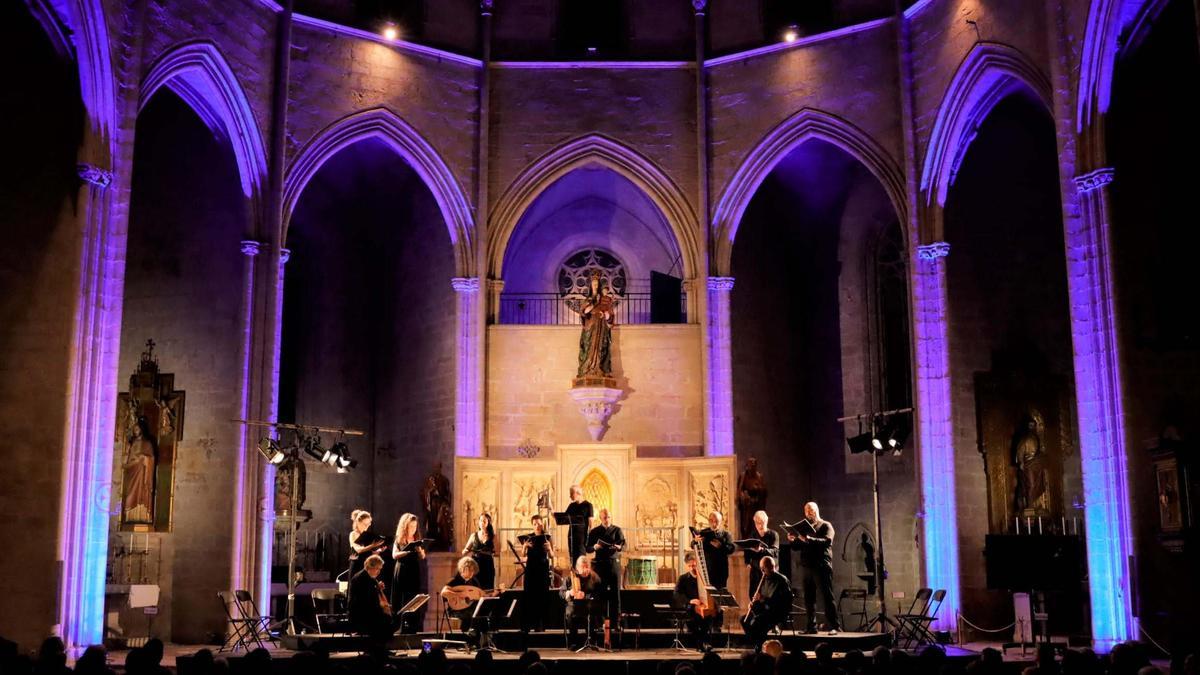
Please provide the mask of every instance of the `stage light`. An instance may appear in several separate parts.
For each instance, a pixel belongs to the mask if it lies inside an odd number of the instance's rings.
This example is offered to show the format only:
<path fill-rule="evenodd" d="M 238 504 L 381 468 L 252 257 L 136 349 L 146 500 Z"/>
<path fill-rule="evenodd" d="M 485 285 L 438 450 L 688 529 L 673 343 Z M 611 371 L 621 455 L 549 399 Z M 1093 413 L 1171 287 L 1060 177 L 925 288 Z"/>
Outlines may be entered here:
<path fill-rule="evenodd" d="M 381 32 L 385 40 L 392 41 L 398 40 L 399 35 L 399 31 L 396 25 L 390 22 L 385 24 Z"/>
<path fill-rule="evenodd" d="M 286 459 L 286 455 L 280 447 L 275 439 L 267 437 L 261 439 L 258 448 L 259 451 L 268 462 L 273 465 L 279 465 Z"/>
<path fill-rule="evenodd" d="M 854 436 L 847 438 L 847 444 L 852 454 L 860 454 L 872 451 L 873 434 L 869 432 L 865 432 Z"/>
<path fill-rule="evenodd" d="M 799 39 L 799 28 L 795 25 L 791 25 L 784 29 L 782 36 L 782 40 L 786 43 L 792 43 Z"/>
<path fill-rule="evenodd" d="M 898 455 L 908 440 L 911 433 L 912 424 L 909 414 L 905 413 L 892 416 L 885 425 L 881 434 L 883 441 L 887 449 L 893 450 Z"/>

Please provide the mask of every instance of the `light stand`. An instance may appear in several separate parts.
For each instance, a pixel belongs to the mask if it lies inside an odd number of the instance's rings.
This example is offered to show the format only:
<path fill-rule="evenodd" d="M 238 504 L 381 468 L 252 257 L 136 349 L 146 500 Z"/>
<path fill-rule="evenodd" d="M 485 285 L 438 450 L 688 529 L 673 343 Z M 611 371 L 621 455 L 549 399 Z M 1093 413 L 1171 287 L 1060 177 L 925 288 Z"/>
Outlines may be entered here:
<path fill-rule="evenodd" d="M 340 474 L 357 465 L 344 453 L 345 445 L 339 442 L 333 449 L 343 448 L 339 454 L 321 450 L 319 434 L 324 433 L 334 433 L 340 436 L 363 436 L 365 432 L 349 429 L 309 426 L 252 420 L 233 420 L 237 423 L 250 426 L 262 426 L 293 431 L 296 435 L 293 443 L 285 447 L 280 447 L 275 439 L 265 438 L 259 445 L 259 451 L 269 464 L 290 472 L 287 538 L 288 558 L 286 616 L 274 625 L 286 625 L 288 634 L 297 635 L 295 615 L 298 508 L 297 499 L 300 466 L 305 460 L 301 450 L 315 459 L 335 467 Z"/>

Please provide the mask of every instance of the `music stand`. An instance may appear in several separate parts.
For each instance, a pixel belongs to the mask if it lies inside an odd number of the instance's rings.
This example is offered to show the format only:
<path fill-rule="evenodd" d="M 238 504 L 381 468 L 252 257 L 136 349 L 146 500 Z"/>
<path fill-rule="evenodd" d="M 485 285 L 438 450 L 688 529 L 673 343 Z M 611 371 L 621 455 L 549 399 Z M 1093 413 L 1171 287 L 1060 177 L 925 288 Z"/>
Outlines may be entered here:
<path fill-rule="evenodd" d="M 576 606 L 580 603 L 585 603 L 586 613 L 586 634 L 584 644 L 573 651 L 576 653 L 587 651 L 606 652 L 612 651 L 599 646 L 592 641 L 593 628 L 593 614 L 595 598 L 589 597 L 582 600 L 575 600 Z M 567 626 L 568 634 L 571 627 Z"/>
<path fill-rule="evenodd" d="M 526 562 L 520 558 L 521 556 L 515 547 L 512 541 L 508 540 L 506 543 L 514 556 L 515 563 L 520 569 L 520 570 L 509 585 L 509 588 L 515 588 L 517 584 L 523 577 L 526 571 Z"/>
<path fill-rule="evenodd" d="M 401 608 L 397 614 L 400 619 L 400 624 L 397 628 L 396 633 L 402 633 L 405 622 L 405 617 L 414 614 L 422 609 L 426 605 L 429 600 L 429 594 L 417 594 L 412 598 Z"/>
<path fill-rule="evenodd" d="M 729 615 L 738 616 L 740 612 L 740 607 L 736 598 L 731 592 L 725 589 L 720 589 L 709 593 L 716 602 L 717 607 L 721 609 L 721 617 L 720 628 L 726 635 L 727 639 L 726 646 L 720 651 L 725 652 L 734 651 L 732 647 L 732 631 L 726 629 L 725 624 L 726 622 L 724 616 Z"/>
<path fill-rule="evenodd" d="M 510 619 L 516 607 L 516 599 L 512 599 L 506 612 L 503 610 L 502 597 L 482 597 L 476 604 L 472 617 L 471 626 L 480 634 L 478 651 L 489 651 L 501 653 L 507 653 L 497 647 L 491 636 L 495 622 L 501 619 Z"/>
<path fill-rule="evenodd" d="M 668 604 L 652 604 L 655 610 L 671 619 L 675 629 L 674 638 L 671 648 L 677 651 L 689 653 L 697 652 L 699 650 L 694 650 L 685 646 L 681 638 L 684 625 L 686 621 L 689 610 L 688 608 L 680 609 Z"/>

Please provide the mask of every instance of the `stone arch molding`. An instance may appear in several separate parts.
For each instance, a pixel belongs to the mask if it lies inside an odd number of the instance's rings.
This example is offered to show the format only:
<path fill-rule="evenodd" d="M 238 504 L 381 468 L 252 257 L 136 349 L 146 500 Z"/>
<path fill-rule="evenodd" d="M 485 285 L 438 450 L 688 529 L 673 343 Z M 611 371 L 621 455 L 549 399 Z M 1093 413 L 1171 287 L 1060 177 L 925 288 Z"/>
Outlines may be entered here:
<path fill-rule="evenodd" d="M 1029 93 L 1042 103 L 1048 114 L 1052 114 L 1052 97 L 1050 81 L 1042 71 L 1021 52 L 1009 46 L 996 43 L 979 42 L 968 54 L 956 72 L 939 107 L 925 155 L 920 186 L 926 205 L 944 206 L 949 187 L 953 182 L 979 127 L 999 102 L 1011 94 L 1021 91 Z M 934 232 L 934 240 L 939 240 L 940 234 Z"/>
<path fill-rule="evenodd" d="M 572 140 L 555 148 L 536 160 L 516 177 L 493 210 L 489 219 L 488 272 L 493 278 L 502 278 L 504 257 L 508 244 L 522 217 L 540 195 L 560 178 L 574 170 L 586 166 L 601 166 L 612 170 L 633 183 L 649 197 L 665 218 L 675 238 L 682 260 L 684 277 L 691 280 L 700 272 L 696 214 L 677 185 L 652 161 L 617 141 L 602 135 L 594 134 Z"/>
<path fill-rule="evenodd" d="M 738 228 L 747 207 L 761 184 L 775 167 L 794 149 L 811 140 L 822 140 L 842 149 L 861 163 L 879 180 L 890 200 L 901 223 L 905 223 L 906 203 L 903 174 L 891 155 L 866 133 L 846 120 L 816 109 L 806 108 L 796 113 L 776 126 L 747 154 L 747 158 L 732 177 L 717 203 L 713 213 L 714 242 L 713 261 L 718 277 L 731 274 L 732 251 Z"/>
<path fill-rule="evenodd" d="M 143 80 L 139 96 L 139 113 L 162 87 L 167 87 L 191 107 L 207 126 L 230 143 L 238 166 L 243 193 L 257 203 L 261 196 L 266 177 L 266 156 L 261 132 L 243 88 L 225 59 L 213 43 L 206 41 L 195 41 L 176 46 L 159 57 Z"/>
<path fill-rule="evenodd" d="M 456 273 L 462 277 L 473 276 L 473 220 L 471 208 L 462 189 L 449 168 L 430 144 L 412 127 L 391 111 L 382 107 L 357 112 L 340 119 L 319 132 L 306 143 L 289 167 L 284 183 L 283 200 L 284 241 L 292 214 L 305 187 L 326 162 L 345 148 L 368 139 L 378 139 L 394 150 L 420 177 L 432 194 L 444 219 L 455 255 Z"/>

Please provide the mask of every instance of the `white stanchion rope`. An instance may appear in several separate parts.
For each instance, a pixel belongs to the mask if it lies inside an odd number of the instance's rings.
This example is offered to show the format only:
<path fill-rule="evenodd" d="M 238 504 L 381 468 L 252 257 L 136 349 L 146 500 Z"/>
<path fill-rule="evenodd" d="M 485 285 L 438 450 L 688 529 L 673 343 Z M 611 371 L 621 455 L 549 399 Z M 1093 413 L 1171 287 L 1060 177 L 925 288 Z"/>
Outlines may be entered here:
<path fill-rule="evenodd" d="M 976 630 L 985 633 L 1000 633 L 1010 630 L 1016 626 L 1016 621 L 998 629 L 991 629 L 983 628 L 966 619 L 961 613 L 957 613 L 958 620 Z"/>
<path fill-rule="evenodd" d="M 1139 623 L 1138 629 L 1144 637 L 1170 659 L 1172 658 L 1170 652 L 1164 648 L 1148 633 L 1144 629 Z"/>

